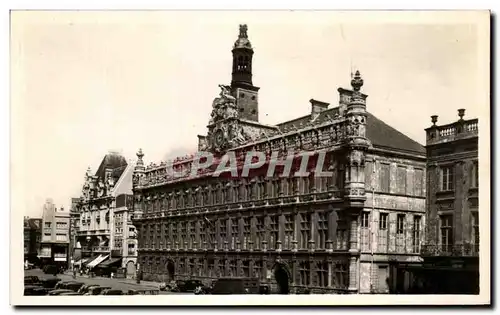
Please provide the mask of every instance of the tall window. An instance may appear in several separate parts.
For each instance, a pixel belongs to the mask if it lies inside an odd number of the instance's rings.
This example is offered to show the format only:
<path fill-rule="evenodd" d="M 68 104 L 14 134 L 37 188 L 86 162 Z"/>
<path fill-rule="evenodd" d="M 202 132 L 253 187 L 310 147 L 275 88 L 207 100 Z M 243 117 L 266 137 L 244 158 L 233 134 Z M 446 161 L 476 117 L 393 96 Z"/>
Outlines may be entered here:
<path fill-rule="evenodd" d="M 380 213 L 379 225 L 378 246 L 378 251 L 383 253 L 387 252 L 387 248 L 388 242 L 387 243 L 388 235 L 388 218 L 389 214 L 387 213 Z"/>
<path fill-rule="evenodd" d="M 396 252 L 404 252 L 405 246 L 405 215 L 403 214 L 399 214 L 397 215 L 396 228 Z"/>
<path fill-rule="evenodd" d="M 303 249 L 308 249 L 308 243 L 310 239 L 311 233 L 310 235 L 311 221 L 311 217 L 310 213 L 304 213 L 300 214 L 301 221 L 300 225 L 301 231 L 301 244 L 300 248 Z"/>
<path fill-rule="evenodd" d="M 373 162 L 366 162 L 365 167 L 365 188 L 367 191 L 373 189 L 372 181 L 373 179 Z"/>
<path fill-rule="evenodd" d="M 348 233 L 347 229 L 339 224 L 337 228 L 336 235 L 336 249 L 339 250 L 347 250 L 348 234 Z"/>
<path fill-rule="evenodd" d="M 442 251 L 447 252 L 451 252 L 452 248 L 453 240 L 453 216 L 451 215 L 444 215 L 440 217 L 441 243 L 441 247 Z"/>
<path fill-rule="evenodd" d="M 380 177 L 380 190 L 387 193 L 390 192 L 390 166 L 391 165 L 382 163 L 381 165 L 380 163 L 381 168 Z"/>
<path fill-rule="evenodd" d="M 220 242 L 219 247 L 220 248 L 224 249 L 224 242 L 227 241 L 227 220 L 225 219 L 219 219 Z"/>
<path fill-rule="evenodd" d="M 251 223 L 250 225 L 251 218 L 249 217 L 244 217 L 243 220 L 243 250 L 249 250 L 249 243 L 251 239 Z"/>
<path fill-rule="evenodd" d="M 237 264 L 236 260 L 230 260 L 229 262 L 229 266 L 230 276 L 234 277 L 238 276 L 237 271 Z"/>
<path fill-rule="evenodd" d="M 156 239 L 155 248 L 161 248 L 161 235 L 162 237 L 161 230 L 161 224 L 157 224 L 156 227 Z"/>
<path fill-rule="evenodd" d="M 265 235 L 265 228 L 264 217 L 257 217 L 256 220 L 256 233 L 255 248 L 258 249 L 262 249 L 262 242 L 264 241 Z"/>
<path fill-rule="evenodd" d="M 304 261 L 299 263 L 300 284 L 300 285 L 307 286 L 310 284 L 310 268 L 309 263 L 308 261 Z"/>
<path fill-rule="evenodd" d="M 272 215 L 274 216 L 270 216 L 269 235 L 269 249 L 276 249 L 277 245 L 276 244 L 279 238 L 279 216 L 277 215 Z"/>
<path fill-rule="evenodd" d="M 318 226 L 317 224 L 318 237 L 317 248 L 320 249 L 325 249 L 326 247 L 326 241 L 328 237 L 328 213 L 326 212 L 319 212 L 318 215 Z"/>
<path fill-rule="evenodd" d="M 189 222 L 189 233 L 190 237 L 189 242 L 189 248 L 194 248 L 194 247 L 196 240 L 196 227 L 195 222 Z"/>
<path fill-rule="evenodd" d="M 453 190 L 454 188 L 454 170 L 453 166 L 447 166 L 442 168 L 442 190 L 445 191 Z"/>
<path fill-rule="evenodd" d="M 361 250 L 364 251 L 369 251 L 370 249 L 370 244 L 369 240 L 370 236 L 370 213 L 368 212 L 362 212 L 361 219 Z"/>
<path fill-rule="evenodd" d="M 479 217 L 478 212 L 472 212 L 472 224 L 473 230 L 472 228 L 473 238 L 472 236 L 473 244 L 473 252 L 475 253 L 479 252 L 479 233 L 480 235 L 479 228 Z"/>
<path fill-rule="evenodd" d="M 414 195 L 417 196 L 423 196 L 423 187 L 424 177 L 424 173 L 422 169 L 415 169 L 414 172 Z"/>
<path fill-rule="evenodd" d="M 344 263 L 337 263 L 334 265 L 334 269 L 332 285 L 334 288 L 341 289 L 346 289 L 348 286 L 348 265 Z"/>
<path fill-rule="evenodd" d="M 186 245 L 188 241 L 187 236 L 187 227 L 185 222 L 182 222 L 180 223 L 181 227 L 181 239 L 180 248 L 185 248 Z"/>
<path fill-rule="evenodd" d="M 406 194 L 406 179 L 407 171 L 406 167 L 400 166 L 398 166 L 397 169 L 396 189 L 399 194 Z"/>
<path fill-rule="evenodd" d="M 413 221 L 413 253 L 419 253 L 420 251 L 421 230 L 421 217 L 419 216 L 414 216 Z"/>
<path fill-rule="evenodd" d="M 258 278 L 258 279 L 262 279 L 264 275 L 263 274 L 263 262 L 260 260 L 256 261 L 255 260 L 254 269 L 254 276 Z"/>
<path fill-rule="evenodd" d="M 285 227 L 284 235 L 285 233 L 284 245 L 284 249 L 290 250 L 294 249 L 292 247 L 292 242 L 294 238 L 294 225 L 293 216 L 291 215 L 285 215 L 285 224 L 284 229 Z"/>
<path fill-rule="evenodd" d="M 208 237 L 208 242 L 207 246 L 210 247 L 215 245 L 216 241 L 216 228 L 214 223 L 213 222 L 209 223 L 207 221 Z"/>
<path fill-rule="evenodd" d="M 472 171 L 471 178 L 471 188 L 477 188 L 479 184 L 478 166 L 478 164 L 479 163 L 475 162 L 472 164 L 472 168 L 471 173 Z"/>
<path fill-rule="evenodd" d="M 207 223 L 204 221 L 200 221 L 199 232 L 199 241 L 198 248 L 203 248 L 204 244 L 205 246 L 206 238 L 206 234 L 208 230 L 207 227 Z"/>
<path fill-rule="evenodd" d="M 226 259 L 220 259 L 219 262 L 218 267 L 219 273 L 219 277 L 223 277 L 226 276 L 226 271 L 225 273 L 226 267 Z"/>
<path fill-rule="evenodd" d="M 214 260 L 215 259 L 209 258 L 207 262 L 208 270 L 208 276 L 211 277 L 216 277 L 215 271 Z"/>
<path fill-rule="evenodd" d="M 248 278 L 248 277 L 252 276 L 250 274 L 250 270 L 249 265 L 250 261 L 248 260 L 243 260 L 242 262 L 242 266 L 243 276 Z"/>
<path fill-rule="evenodd" d="M 328 262 L 326 261 L 322 261 L 317 263 L 316 268 L 318 281 L 317 285 L 321 287 L 325 287 L 328 286 Z"/>
<path fill-rule="evenodd" d="M 234 250 L 236 249 L 237 245 L 237 241 L 239 236 L 238 227 L 238 220 L 236 219 L 231 219 L 231 249 Z"/>

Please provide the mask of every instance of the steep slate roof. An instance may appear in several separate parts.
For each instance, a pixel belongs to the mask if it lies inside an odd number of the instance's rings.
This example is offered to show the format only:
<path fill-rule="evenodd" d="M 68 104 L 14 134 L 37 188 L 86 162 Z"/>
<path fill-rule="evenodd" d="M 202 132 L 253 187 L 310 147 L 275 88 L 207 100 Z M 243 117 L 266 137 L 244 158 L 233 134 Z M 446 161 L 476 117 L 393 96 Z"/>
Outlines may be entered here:
<path fill-rule="evenodd" d="M 115 182 L 116 183 L 126 168 L 128 163 L 126 159 L 122 155 L 115 153 L 108 153 L 103 159 L 98 169 L 94 175 L 98 177 L 104 179 L 105 175 L 105 169 L 112 169 L 112 176 Z"/>
<path fill-rule="evenodd" d="M 377 118 L 371 113 L 367 112 L 367 129 L 366 131 L 367 137 L 372 143 L 376 147 L 392 149 L 403 151 L 408 151 L 425 155 L 426 151 L 424 146 L 413 140 L 396 129 L 388 125 L 381 120 Z"/>
<path fill-rule="evenodd" d="M 367 126 L 366 133 L 367 137 L 375 148 L 381 148 L 399 151 L 416 153 L 425 155 L 426 152 L 424 146 L 413 140 L 396 129 L 383 122 L 372 114 L 367 111 Z M 287 129 L 287 130 L 296 128 L 301 130 L 300 125 L 301 124 L 305 126 L 311 122 L 311 114 L 291 120 L 276 125 L 282 130 Z M 315 124 L 323 122 L 327 119 L 327 115 L 332 118 L 339 113 L 339 107 L 335 107 L 322 111 L 314 121 Z"/>

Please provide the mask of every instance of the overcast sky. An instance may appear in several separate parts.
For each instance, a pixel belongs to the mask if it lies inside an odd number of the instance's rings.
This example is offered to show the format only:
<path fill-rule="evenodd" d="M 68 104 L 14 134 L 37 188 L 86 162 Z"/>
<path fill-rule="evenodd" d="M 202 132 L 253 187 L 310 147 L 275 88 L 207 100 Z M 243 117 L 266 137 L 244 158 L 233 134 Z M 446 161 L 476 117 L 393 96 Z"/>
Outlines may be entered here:
<path fill-rule="evenodd" d="M 430 115 L 438 114 L 440 124 L 457 120 L 457 109 L 466 108 L 466 117 L 478 117 L 481 86 L 478 29 L 468 17 L 433 16 L 419 21 L 397 12 L 382 21 L 380 15 L 363 13 L 265 12 L 154 12 L 60 13 L 46 12 L 12 15 L 12 115 L 12 148 L 18 158 L 11 162 L 18 187 L 25 197 L 22 205 L 27 216 L 40 216 L 44 199 L 51 197 L 58 206 L 69 207 L 71 197 L 79 197 L 87 166 L 95 172 L 104 155 L 110 150 L 120 150 L 128 159 L 134 159 L 138 148 L 144 149 L 146 163 L 158 162 L 166 157 L 196 150 L 198 134 L 205 134 L 213 99 L 219 92 L 218 84 L 229 84 L 231 77 L 231 48 L 238 35 L 238 24 L 248 23 L 248 34 L 255 51 L 253 66 L 253 84 L 262 88 L 259 93 L 260 122 L 273 124 L 310 113 L 309 99 L 314 98 L 335 105 L 338 101 L 337 87 L 349 87 L 351 68 L 359 69 L 365 82 L 363 92 L 369 95 L 366 108 L 376 116 L 420 143 L 425 144 L 425 128 L 430 126 Z"/>

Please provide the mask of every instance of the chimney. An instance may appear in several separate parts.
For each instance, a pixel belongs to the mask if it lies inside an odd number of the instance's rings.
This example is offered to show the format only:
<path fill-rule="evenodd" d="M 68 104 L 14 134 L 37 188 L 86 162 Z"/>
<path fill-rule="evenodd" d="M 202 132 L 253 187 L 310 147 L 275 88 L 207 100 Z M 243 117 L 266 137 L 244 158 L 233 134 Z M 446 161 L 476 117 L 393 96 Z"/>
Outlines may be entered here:
<path fill-rule="evenodd" d="M 318 101 L 319 100 L 310 99 L 311 107 L 311 120 L 313 120 L 317 118 L 321 112 L 326 110 L 327 108 L 328 110 L 329 103 Z"/>

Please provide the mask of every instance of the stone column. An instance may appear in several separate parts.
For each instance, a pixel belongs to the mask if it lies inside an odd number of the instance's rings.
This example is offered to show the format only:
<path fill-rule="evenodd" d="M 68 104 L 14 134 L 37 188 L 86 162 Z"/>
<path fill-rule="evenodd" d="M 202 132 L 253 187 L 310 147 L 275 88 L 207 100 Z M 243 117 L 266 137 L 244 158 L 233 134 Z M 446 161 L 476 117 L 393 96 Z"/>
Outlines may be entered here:
<path fill-rule="evenodd" d="M 349 290 L 353 293 L 358 293 L 358 273 L 359 265 L 358 267 L 359 254 L 358 231 L 358 222 L 359 214 L 355 214 L 350 216 L 350 229 L 349 248 L 349 252 L 351 256 L 349 264 Z"/>
<path fill-rule="evenodd" d="M 332 261 L 328 261 L 328 276 L 327 285 L 330 289 L 332 287 L 332 283 L 333 269 L 333 263 Z"/>

